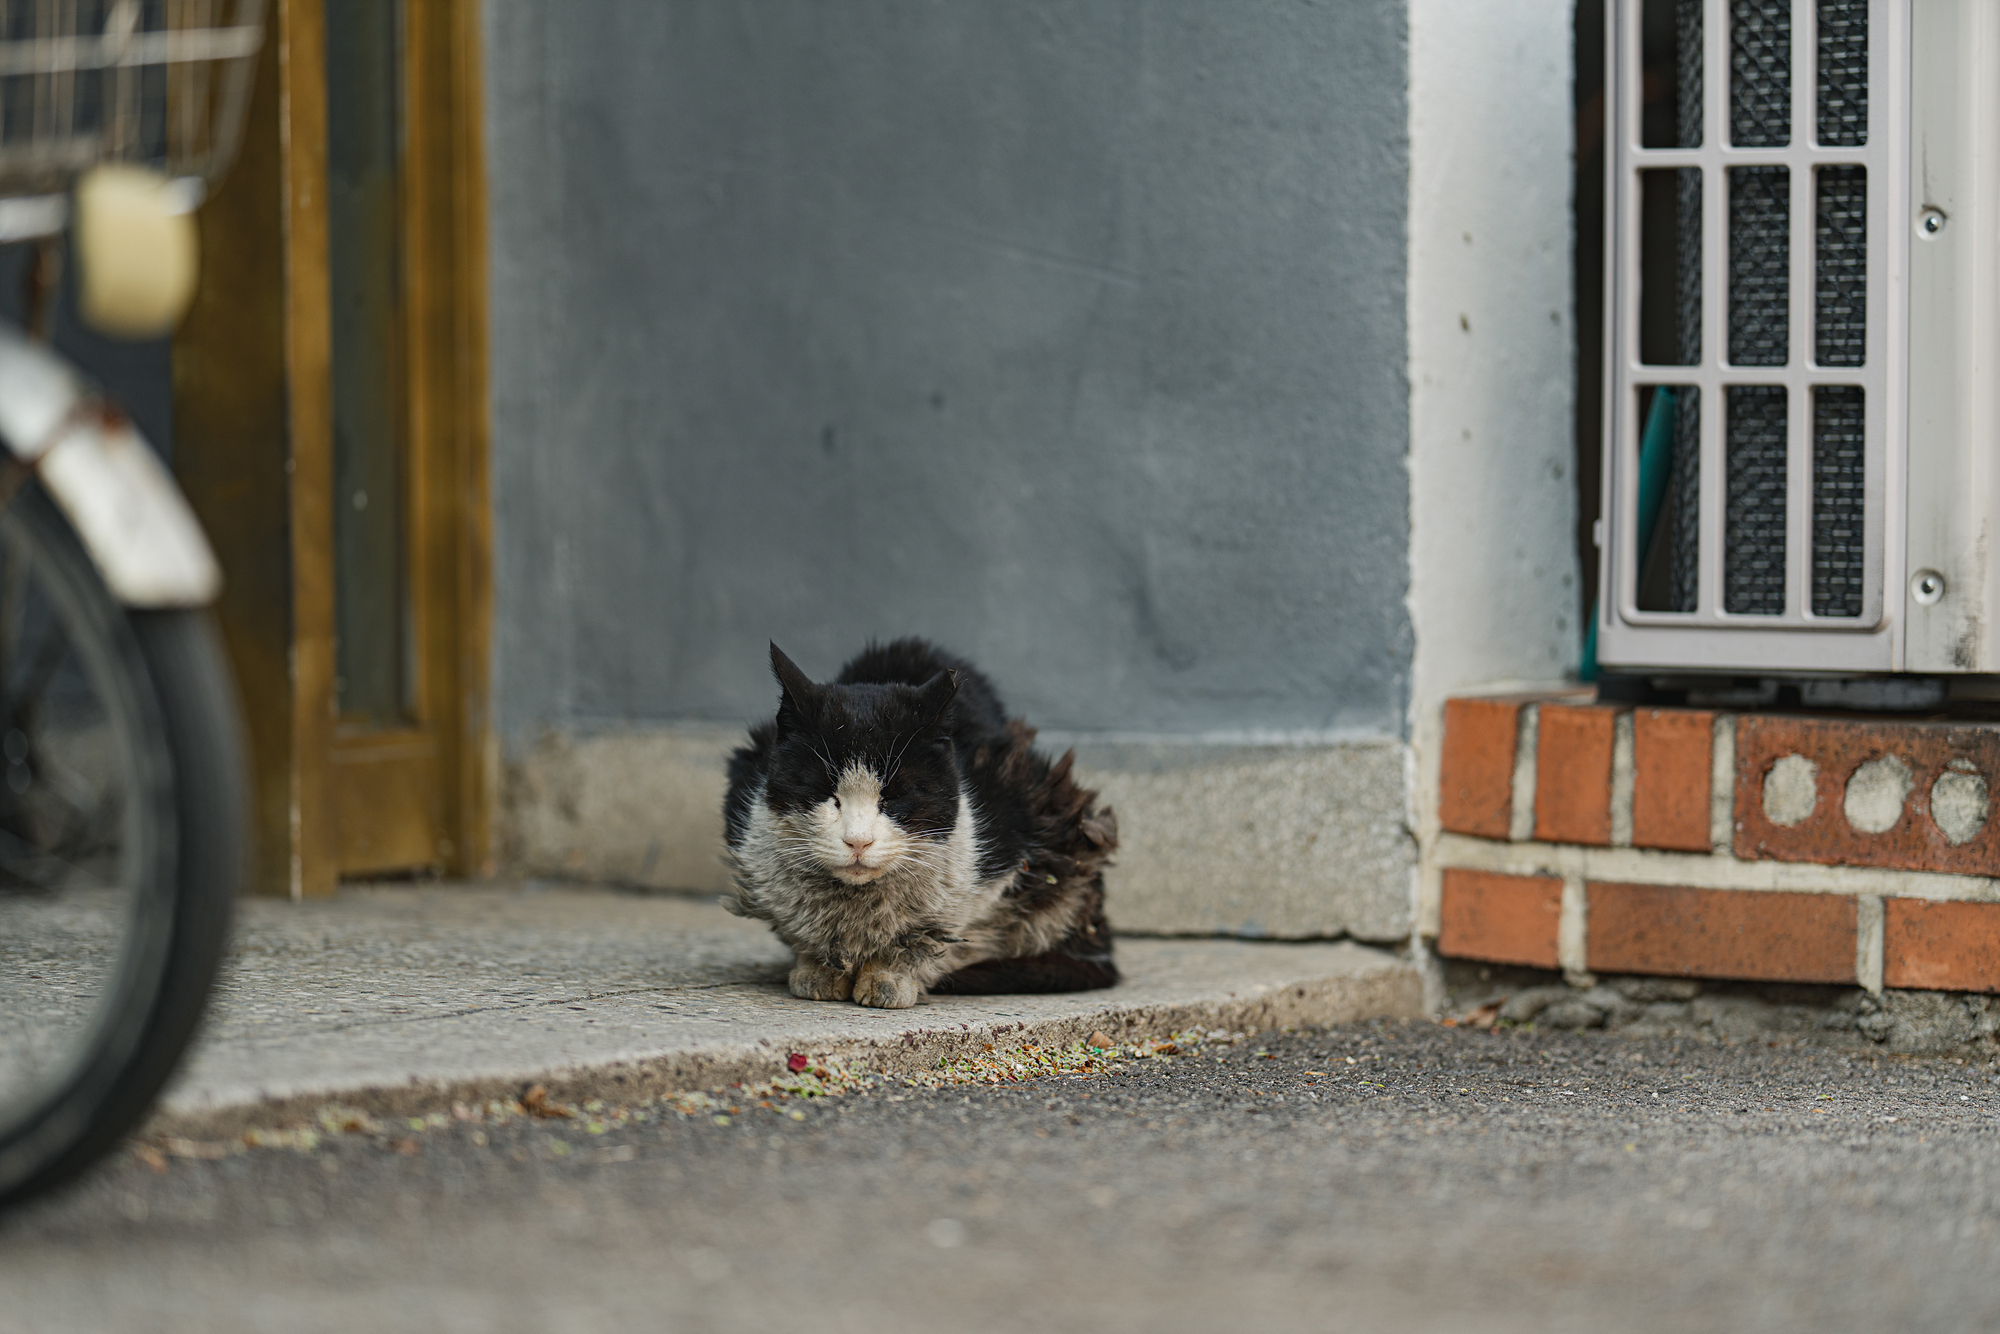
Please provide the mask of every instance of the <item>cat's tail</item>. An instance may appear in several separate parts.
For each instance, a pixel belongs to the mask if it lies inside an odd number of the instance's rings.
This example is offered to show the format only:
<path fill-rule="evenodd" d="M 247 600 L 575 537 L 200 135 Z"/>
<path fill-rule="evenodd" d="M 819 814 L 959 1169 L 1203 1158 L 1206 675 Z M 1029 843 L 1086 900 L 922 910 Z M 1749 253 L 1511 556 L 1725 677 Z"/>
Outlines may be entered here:
<path fill-rule="evenodd" d="M 931 994 L 985 995 L 1058 993 L 1101 989 L 1115 986 L 1120 979 L 1116 966 L 1107 958 L 1100 961 L 1052 951 L 1040 955 L 981 961 L 935 981 L 928 989 Z"/>
<path fill-rule="evenodd" d="M 1054 949 L 1035 955 L 984 960 L 964 967 L 932 983 L 928 989 L 933 994 L 987 995 L 1072 992 L 1107 988 L 1117 985 L 1121 976 L 1112 957 L 1112 936 L 1102 914 L 1100 886 L 1097 908 L 1090 919 L 1073 929 Z"/>
<path fill-rule="evenodd" d="M 1043 954 L 1007 959 L 986 960 L 963 968 L 932 983 L 928 989 L 931 994 L 985 995 L 1063 993 L 1115 987 L 1121 976 L 1110 958 L 1092 959 L 1054 951 Z"/>

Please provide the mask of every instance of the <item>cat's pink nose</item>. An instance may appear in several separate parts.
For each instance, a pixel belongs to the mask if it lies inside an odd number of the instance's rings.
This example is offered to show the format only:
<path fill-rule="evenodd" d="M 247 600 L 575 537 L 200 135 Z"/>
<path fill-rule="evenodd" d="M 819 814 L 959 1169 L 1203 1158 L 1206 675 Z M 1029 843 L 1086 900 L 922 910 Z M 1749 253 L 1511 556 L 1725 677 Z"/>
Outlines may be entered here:
<path fill-rule="evenodd" d="M 864 836 L 860 837 L 844 836 L 843 841 L 850 849 L 858 855 L 873 845 L 874 838 Z"/>

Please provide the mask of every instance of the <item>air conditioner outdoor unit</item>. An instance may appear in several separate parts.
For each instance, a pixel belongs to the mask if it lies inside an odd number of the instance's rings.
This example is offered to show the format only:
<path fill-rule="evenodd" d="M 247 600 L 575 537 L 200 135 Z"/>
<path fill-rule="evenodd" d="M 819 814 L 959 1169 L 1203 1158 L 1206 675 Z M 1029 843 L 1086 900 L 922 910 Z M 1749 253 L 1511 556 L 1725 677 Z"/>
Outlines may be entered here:
<path fill-rule="evenodd" d="M 1597 658 L 1615 671 L 1862 675 L 2000 672 L 2000 0 L 1613 0 L 1607 28 L 1606 391 Z"/>

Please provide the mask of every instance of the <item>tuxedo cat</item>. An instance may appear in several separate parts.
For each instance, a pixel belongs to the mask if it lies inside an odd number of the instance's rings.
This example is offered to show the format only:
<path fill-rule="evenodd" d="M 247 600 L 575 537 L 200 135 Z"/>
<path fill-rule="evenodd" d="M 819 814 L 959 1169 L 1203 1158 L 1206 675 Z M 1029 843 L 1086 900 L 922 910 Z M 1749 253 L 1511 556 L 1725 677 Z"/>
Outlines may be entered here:
<path fill-rule="evenodd" d="M 1071 780 L 1072 753 L 1053 763 L 1033 748 L 1034 731 L 1007 716 L 989 680 L 967 663 L 913 637 L 866 649 L 828 683 L 814 683 L 773 643 L 770 660 L 782 693 L 775 719 L 756 726 L 730 760 L 725 832 L 736 889 L 731 911 L 767 921 L 796 955 L 789 986 L 795 996 L 891 1008 L 914 1006 L 922 993 L 1056 992 L 1108 987 L 1118 982 L 1103 905 L 1102 871 L 1116 845 L 1116 817 Z"/>

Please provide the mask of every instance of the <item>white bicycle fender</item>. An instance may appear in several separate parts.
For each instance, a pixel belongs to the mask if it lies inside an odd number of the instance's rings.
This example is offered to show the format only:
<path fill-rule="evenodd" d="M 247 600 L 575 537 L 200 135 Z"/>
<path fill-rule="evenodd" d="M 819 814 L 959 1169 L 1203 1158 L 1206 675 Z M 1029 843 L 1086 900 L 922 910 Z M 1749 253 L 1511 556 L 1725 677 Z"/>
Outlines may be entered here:
<path fill-rule="evenodd" d="M 125 605 L 143 608 L 197 607 L 212 602 L 221 589 L 221 570 L 194 514 L 161 461 L 127 418 L 90 392 L 77 373 L 53 353 L 10 328 L 0 327 L 0 438 L 14 457 L 33 469 L 72 524 L 112 594 Z"/>

